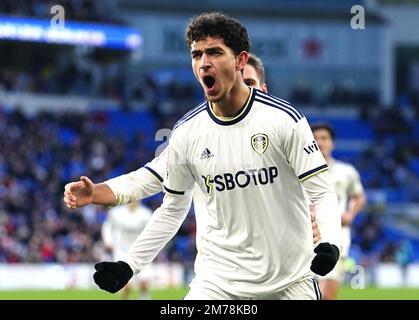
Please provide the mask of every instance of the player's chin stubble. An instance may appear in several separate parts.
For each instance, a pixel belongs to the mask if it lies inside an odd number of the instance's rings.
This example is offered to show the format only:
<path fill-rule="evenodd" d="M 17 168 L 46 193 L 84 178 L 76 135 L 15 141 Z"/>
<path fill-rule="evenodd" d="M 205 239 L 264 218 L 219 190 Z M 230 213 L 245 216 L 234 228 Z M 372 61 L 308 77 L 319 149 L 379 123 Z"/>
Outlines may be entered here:
<path fill-rule="evenodd" d="M 223 101 L 226 97 L 226 94 L 223 93 L 216 96 L 211 96 L 206 93 L 205 92 L 205 96 L 208 101 L 212 103 L 219 103 Z"/>

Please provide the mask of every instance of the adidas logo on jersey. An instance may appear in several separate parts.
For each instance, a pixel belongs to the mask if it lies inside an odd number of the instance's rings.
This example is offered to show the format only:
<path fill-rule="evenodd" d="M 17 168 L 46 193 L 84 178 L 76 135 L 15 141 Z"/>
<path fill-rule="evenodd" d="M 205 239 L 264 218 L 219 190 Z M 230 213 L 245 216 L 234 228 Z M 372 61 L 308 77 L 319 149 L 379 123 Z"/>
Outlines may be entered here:
<path fill-rule="evenodd" d="M 205 148 L 203 152 L 201 154 L 200 158 L 201 160 L 206 159 L 213 157 L 214 157 L 214 153 L 213 155 L 210 150 L 207 148 Z"/>

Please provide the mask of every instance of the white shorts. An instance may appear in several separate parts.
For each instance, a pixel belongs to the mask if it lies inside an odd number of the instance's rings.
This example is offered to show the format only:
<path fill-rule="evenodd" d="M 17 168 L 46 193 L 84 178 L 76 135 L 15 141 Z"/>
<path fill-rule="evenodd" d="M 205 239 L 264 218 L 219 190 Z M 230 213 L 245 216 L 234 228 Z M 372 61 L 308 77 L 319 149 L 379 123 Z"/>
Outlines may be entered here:
<path fill-rule="evenodd" d="M 142 284 L 146 284 L 151 282 L 151 278 L 143 275 L 144 274 L 140 274 L 142 273 L 134 275 L 129 281 L 129 285 L 130 284 L 134 286 L 138 286 Z"/>
<path fill-rule="evenodd" d="M 310 277 L 306 277 L 294 283 L 284 290 L 279 292 L 258 297 L 252 298 L 245 298 L 231 294 L 221 289 L 208 281 L 201 281 L 193 285 L 190 290 L 184 298 L 184 300 L 321 300 L 321 295 L 317 280 Z"/>

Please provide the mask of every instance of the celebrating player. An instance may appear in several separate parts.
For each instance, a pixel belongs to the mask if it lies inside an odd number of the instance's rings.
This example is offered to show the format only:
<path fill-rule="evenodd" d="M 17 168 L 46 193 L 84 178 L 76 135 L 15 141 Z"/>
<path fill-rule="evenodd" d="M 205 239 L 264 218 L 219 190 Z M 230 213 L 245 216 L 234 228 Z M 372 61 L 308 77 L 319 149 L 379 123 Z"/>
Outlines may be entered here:
<path fill-rule="evenodd" d="M 332 269 L 338 256 L 339 221 L 333 216 L 338 203 L 323 173 L 327 166 L 320 152 L 304 155 L 304 146 L 314 140 L 305 118 L 285 101 L 248 88 L 243 82 L 242 71 L 248 59 L 248 42 L 246 30 L 235 20 L 219 14 L 208 14 L 196 19 L 190 26 L 190 45 L 194 71 L 206 91 L 207 101 L 189 113 L 179 122 L 170 143 L 167 191 L 162 207 L 157 210 L 144 231 L 131 249 L 131 258 L 117 263 L 105 262 L 96 265 L 95 280 L 101 288 L 113 292 L 118 291 L 134 272 L 139 272 L 150 262 L 177 231 L 185 216 L 181 208 L 187 203 L 194 181 L 199 187 L 199 195 L 205 208 L 205 215 L 200 215 L 197 209 L 197 244 L 196 275 L 186 299 L 206 298 L 222 299 L 246 297 L 287 299 L 294 298 L 318 298 L 317 286 L 311 279 L 310 262 L 313 257 L 311 250 L 311 236 L 307 203 L 302 188 L 302 184 L 317 207 L 323 242 L 315 248 L 316 255 L 311 264 L 312 271 L 324 274 Z M 181 139 L 189 145 L 199 144 L 201 148 L 197 160 L 179 150 Z M 205 30 L 205 23 L 209 23 L 211 29 L 199 39 L 200 29 Z M 197 133 L 191 141 L 187 141 L 186 131 Z M 190 125 L 209 129 L 202 132 L 192 129 Z M 189 191 L 184 193 L 176 188 L 183 186 Z M 199 160 L 207 160 L 207 164 L 199 165 Z M 227 32 L 232 26 L 235 32 Z M 85 177 L 78 184 L 87 181 Z"/>
<path fill-rule="evenodd" d="M 130 257 L 123 261 L 97 263 L 94 278 L 100 288 L 112 292 L 120 290 L 133 275 L 144 269 L 177 231 L 185 217 L 183 207 L 189 200 L 196 182 L 206 210 L 204 215 L 197 214 L 197 255 L 195 265 L 195 277 L 190 284 L 190 290 L 185 299 L 238 299 L 242 298 L 281 299 L 319 299 L 319 292 L 309 269 L 323 276 L 332 270 L 339 258 L 340 224 L 336 195 L 329 183 L 325 159 L 317 148 L 308 148 L 316 143 L 306 118 L 286 101 L 244 85 L 242 71 L 248 60 L 249 42 L 246 29 L 236 20 L 219 13 L 206 13 L 194 18 L 188 26 L 187 35 L 194 73 L 204 90 L 207 99 L 178 121 L 169 143 L 166 190 L 162 206 L 156 210 L 146 227 L 130 249 Z M 316 207 L 322 241 L 315 247 L 313 259 L 309 209 L 305 193 Z"/>

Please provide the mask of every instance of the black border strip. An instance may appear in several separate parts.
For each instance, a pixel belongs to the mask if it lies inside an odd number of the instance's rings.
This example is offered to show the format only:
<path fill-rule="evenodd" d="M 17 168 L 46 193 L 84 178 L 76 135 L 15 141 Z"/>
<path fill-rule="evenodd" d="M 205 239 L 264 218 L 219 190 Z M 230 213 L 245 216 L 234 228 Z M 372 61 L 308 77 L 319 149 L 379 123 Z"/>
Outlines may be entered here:
<path fill-rule="evenodd" d="M 308 176 L 319 171 L 328 167 L 328 165 L 326 164 L 323 165 L 318 167 L 314 169 L 310 170 L 307 172 L 298 176 L 298 179 L 303 179 Z"/>
<path fill-rule="evenodd" d="M 183 195 L 186 193 L 183 191 L 177 191 L 170 189 L 165 186 L 164 185 L 164 189 L 168 192 L 172 194 L 179 195 Z"/>
<path fill-rule="evenodd" d="M 163 183 L 164 179 L 154 170 L 151 168 L 147 166 L 144 166 L 144 168 L 148 170 L 162 183 Z"/>
<path fill-rule="evenodd" d="M 231 120 L 227 120 L 225 121 L 221 120 L 214 115 L 209 102 L 207 101 L 207 108 L 208 113 L 212 120 L 218 124 L 226 126 L 228 125 L 232 125 L 237 123 L 244 119 L 250 111 L 252 107 L 256 92 L 256 90 L 252 89 L 251 95 L 243 107 L 247 107 L 246 108 L 243 113 L 238 117 Z"/>

